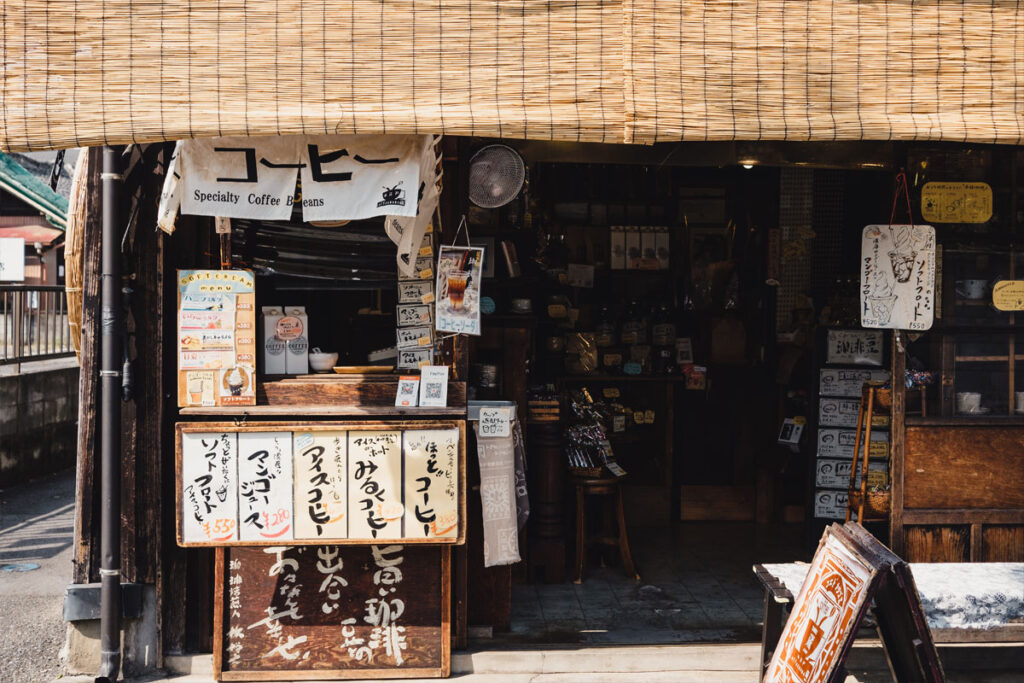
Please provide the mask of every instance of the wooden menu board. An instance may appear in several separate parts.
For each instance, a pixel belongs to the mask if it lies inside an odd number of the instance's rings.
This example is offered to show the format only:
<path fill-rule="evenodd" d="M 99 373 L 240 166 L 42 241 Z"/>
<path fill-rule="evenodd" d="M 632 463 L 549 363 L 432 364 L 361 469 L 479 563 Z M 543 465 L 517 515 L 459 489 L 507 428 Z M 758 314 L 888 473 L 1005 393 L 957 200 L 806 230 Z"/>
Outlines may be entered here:
<path fill-rule="evenodd" d="M 874 610 L 880 636 L 895 680 L 937 683 L 945 679 L 908 565 L 855 522 L 842 525 L 834 524 L 826 529 L 763 679 L 767 683 L 822 683 L 845 680 L 846 675 L 843 666 L 857 631 L 872 599 L 876 602 Z"/>
<path fill-rule="evenodd" d="M 177 539 L 180 546 L 351 544 L 382 542 L 462 544 L 465 538 L 465 421 L 273 422 L 252 423 L 198 422 L 176 424 L 177 498 Z"/>
<path fill-rule="evenodd" d="M 387 545 L 217 548 L 216 565 L 214 668 L 218 680 L 233 681 L 448 677 L 450 670 L 450 547 Z"/>

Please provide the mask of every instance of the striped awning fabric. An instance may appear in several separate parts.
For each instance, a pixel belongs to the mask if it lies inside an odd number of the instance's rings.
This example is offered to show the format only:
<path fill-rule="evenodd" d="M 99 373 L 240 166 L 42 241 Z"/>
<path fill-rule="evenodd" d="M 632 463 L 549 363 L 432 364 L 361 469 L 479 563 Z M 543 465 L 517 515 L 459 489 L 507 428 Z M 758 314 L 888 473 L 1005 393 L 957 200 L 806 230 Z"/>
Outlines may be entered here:
<path fill-rule="evenodd" d="M 526 139 L 647 143 L 683 140 L 733 140 L 937 139 L 1020 144 L 1024 135 L 1024 0 L 403 0 L 102 0 L 4 0 L 0 13 L 2 44 L 0 83 L 0 147 L 13 151 L 213 136 L 318 133 L 438 133 Z"/>

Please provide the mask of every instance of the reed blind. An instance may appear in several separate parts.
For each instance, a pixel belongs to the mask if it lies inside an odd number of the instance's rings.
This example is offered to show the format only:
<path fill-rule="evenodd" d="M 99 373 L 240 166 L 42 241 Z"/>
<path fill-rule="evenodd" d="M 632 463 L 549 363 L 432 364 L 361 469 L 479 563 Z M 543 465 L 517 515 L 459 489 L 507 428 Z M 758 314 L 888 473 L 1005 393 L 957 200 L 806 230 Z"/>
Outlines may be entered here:
<path fill-rule="evenodd" d="M 625 29 L 626 138 L 639 142 L 666 140 L 855 140 L 926 139 L 1020 144 L 1024 128 L 1024 4 L 1019 0 L 709 0 L 673 3 L 667 0 L 627 0 Z"/>
<path fill-rule="evenodd" d="M 211 136 L 317 133 L 437 133 L 513 138 L 645 143 L 673 140 L 740 140 L 933 139 L 1020 143 L 1024 138 L 1024 0 L 351 0 L 5 0 L 1 4 L 0 147 L 14 151 Z"/>

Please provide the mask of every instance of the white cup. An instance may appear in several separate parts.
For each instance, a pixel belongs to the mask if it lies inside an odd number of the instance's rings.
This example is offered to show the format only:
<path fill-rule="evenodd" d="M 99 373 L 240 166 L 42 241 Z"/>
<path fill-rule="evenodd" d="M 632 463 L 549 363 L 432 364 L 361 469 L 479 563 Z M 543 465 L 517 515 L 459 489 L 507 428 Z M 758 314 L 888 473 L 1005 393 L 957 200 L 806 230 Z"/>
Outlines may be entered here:
<path fill-rule="evenodd" d="M 981 406 L 981 394 L 977 392 L 960 392 L 956 394 L 956 404 L 958 413 L 973 414 L 980 412 Z"/>

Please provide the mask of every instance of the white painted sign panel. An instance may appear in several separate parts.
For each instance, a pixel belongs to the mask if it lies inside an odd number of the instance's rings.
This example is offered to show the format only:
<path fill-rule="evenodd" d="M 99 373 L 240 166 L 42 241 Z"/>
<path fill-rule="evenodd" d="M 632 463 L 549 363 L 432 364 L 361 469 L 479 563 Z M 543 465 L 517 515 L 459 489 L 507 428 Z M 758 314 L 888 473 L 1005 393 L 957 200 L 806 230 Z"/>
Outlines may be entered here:
<path fill-rule="evenodd" d="M 818 457 L 826 457 L 846 459 L 852 460 L 855 446 L 856 434 L 856 429 L 840 429 L 824 428 L 818 430 L 817 449 L 816 453 Z M 889 453 L 889 432 L 873 428 L 871 436 L 871 447 L 868 458 L 887 458 Z"/>
<path fill-rule="evenodd" d="M 889 372 L 882 370 L 854 369 L 821 369 L 819 375 L 819 395 L 824 396 L 861 398 L 862 388 L 866 382 L 883 382 L 889 379 Z"/>
<path fill-rule="evenodd" d="M 816 473 L 815 482 L 817 487 L 824 488 L 847 489 L 849 485 L 850 470 L 853 465 L 853 460 L 818 459 L 816 463 Z M 888 482 L 888 463 L 880 461 L 869 461 L 868 486 L 884 487 Z M 855 476 L 854 487 L 859 487 L 861 482 L 861 465 L 858 461 Z"/>
<path fill-rule="evenodd" d="M 933 323 L 935 299 L 935 230 L 930 225 L 869 225 L 864 228 L 862 235 L 860 297 L 862 327 L 870 328 L 918 330 L 929 330 Z"/>
<path fill-rule="evenodd" d="M 455 538 L 458 532 L 458 480 L 457 476 L 459 432 L 455 429 L 441 430 L 407 430 L 403 432 L 405 460 L 405 536 L 409 538 Z"/>
<path fill-rule="evenodd" d="M 353 431 L 348 434 L 349 464 L 349 538 L 368 539 L 384 539 L 401 538 L 404 514 L 402 499 L 402 431 Z"/>
<path fill-rule="evenodd" d="M 856 428 L 859 413 L 860 401 L 840 398 L 820 398 L 819 403 L 819 425 L 829 427 L 847 427 Z"/>
<path fill-rule="evenodd" d="M 322 539 L 345 538 L 348 534 L 347 469 L 347 452 L 348 440 L 346 431 L 317 431 L 313 432 L 295 432 L 293 436 L 294 470 L 294 534 L 297 539 Z"/>
<path fill-rule="evenodd" d="M 820 519 L 845 520 L 848 496 L 847 491 L 843 490 L 816 490 L 814 498 L 814 517 Z M 857 515 L 855 510 L 851 515 L 851 519 L 856 520 Z"/>
<path fill-rule="evenodd" d="M 223 542 L 236 540 L 238 536 L 237 459 L 237 436 L 233 433 L 210 433 L 206 434 L 184 433 L 182 437 L 182 509 L 183 513 L 182 540 L 187 543 L 196 542 Z"/>
<path fill-rule="evenodd" d="M 240 432 L 238 436 L 238 456 L 240 541 L 289 540 L 293 539 L 293 477 L 292 432 Z"/>

